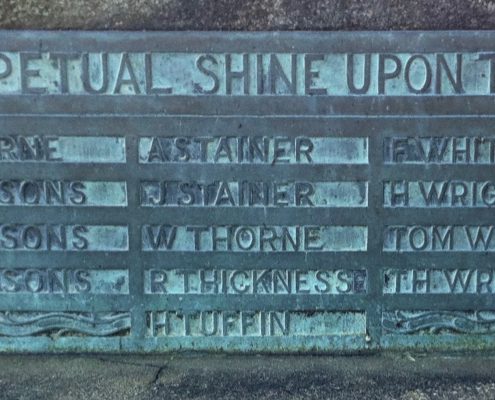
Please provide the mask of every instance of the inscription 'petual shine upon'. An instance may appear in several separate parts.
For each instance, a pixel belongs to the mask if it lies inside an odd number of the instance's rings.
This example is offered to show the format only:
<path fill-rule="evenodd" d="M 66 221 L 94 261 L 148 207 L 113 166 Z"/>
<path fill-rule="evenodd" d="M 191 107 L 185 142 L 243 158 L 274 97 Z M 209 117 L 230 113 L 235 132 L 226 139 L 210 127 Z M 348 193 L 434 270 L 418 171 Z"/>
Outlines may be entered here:
<path fill-rule="evenodd" d="M 15 52 L 0 52 L 0 86 L 2 94 L 73 94 L 100 95 L 251 95 L 328 95 L 333 92 L 339 95 L 374 95 L 389 94 L 393 95 L 456 94 L 491 94 L 495 92 L 495 78 L 492 66 L 495 62 L 493 53 L 477 52 L 433 52 L 427 53 L 367 52 L 361 54 L 348 51 L 344 53 L 331 51 L 324 53 L 320 51 L 312 53 L 233 53 L 141 52 L 72 52 L 49 52 L 45 51 Z"/>

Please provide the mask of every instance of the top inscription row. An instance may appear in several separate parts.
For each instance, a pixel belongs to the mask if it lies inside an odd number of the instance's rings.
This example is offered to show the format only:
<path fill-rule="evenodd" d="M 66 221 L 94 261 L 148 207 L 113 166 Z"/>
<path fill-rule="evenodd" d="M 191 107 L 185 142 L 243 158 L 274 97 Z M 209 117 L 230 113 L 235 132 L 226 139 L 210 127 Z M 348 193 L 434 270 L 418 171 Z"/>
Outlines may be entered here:
<path fill-rule="evenodd" d="M 0 47 L 0 94 L 152 95 L 399 95 L 487 95 L 495 93 L 495 53 L 371 53 L 357 54 L 351 53 L 317 54 L 283 53 L 272 54 L 260 53 L 201 53 L 125 52 L 83 52 L 3 52 Z"/>

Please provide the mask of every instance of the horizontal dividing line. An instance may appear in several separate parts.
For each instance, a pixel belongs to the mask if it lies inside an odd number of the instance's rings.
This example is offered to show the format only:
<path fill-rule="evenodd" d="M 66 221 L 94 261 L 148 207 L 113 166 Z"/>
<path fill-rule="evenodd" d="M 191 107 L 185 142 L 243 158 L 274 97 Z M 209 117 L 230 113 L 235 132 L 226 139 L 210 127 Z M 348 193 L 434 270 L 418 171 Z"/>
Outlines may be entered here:
<path fill-rule="evenodd" d="M 219 295 L 208 295 L 189 294 L 185 295 L 143 295 L 144 308 L 148 311 L 171 310 L 203 311 L 226 310 L 234 311 L 237 310 L 254 311 L 258 310 L 289 311 L 317 311 L 322 310 L 357 311 L 365 309 L 367 301 L 367 295 Z"/>
<path fill-rule="evenodd" d="M 130 51 L 138 52 L 149 51 L 175 52 L 180 51 L 209 53 L 220 52 L 287 52 L 314 53 L 359 52 L 363 53 L 376 52 L 417 52 L 420 48 L 422 52 L 455 51 L 492 51 L 494 36 L 493 31 L 464 32 L 460 31 L 430 32 L 419 31 L 389 32 L 248 32 L 119 32 L 35 31 L 14 31 L 1 32 L 4 51 L 113 51 L 117 52 Z"/>
<path fill-rule="evenodd" d="M 226 336 L 220 337 L 172 336 L 145 338 L 136 343 L 126 346 L 135 352 L 178 351 L 183 351 L 187 349 L 210 352 L 221 350 L 229 352 L 235 351 L 243 353 L 261 353 L 265 352 L 269 354 L 280 353 L 295 353 L 299 354 L 303 352 L 314 353 L 340 354 L 347 353 L 352 354 L 357 351 L 369 348 L 366 342 L 365 331 L 360 334 L 349 334 L 331 333 L 324 335 L 299 334 L 284 336 Z"/>
<path fill-rule="evenodd" d="M 180 251 L 171 250 L 163 251 L 158 251 L 152 250 L 155 252 L 165 254 L 169 254 L 175 252 L 188 254 L 193 253 L 197 254 L 201 254 L 205 257 L 212 254 L 207 253 L 215 253 L 208 250 L 186 252 Z M 343 251 L 337 250 L 325 251 L 330 257 L 337 253 L 342 253 L 347 252 L 351 254 L 358 253 L 358 252 L 365 253 L 365 251 L 355 250 L 356 251 L 342 250 Z M 255 251 L 251 250 L 250 253 L 259 254 L 267 253 L 273 256 L 277 256 L 277 251 Z M 296 252 L 306 253 L 321 252 L 317 250 L 307 251 L 300 251 L 285 251 L 288 253 L 298 253 Z M 232 254 L 237 253 L 246 254 L 247 252 L 243 251 L 236 251 L 238 250 L 229 252 Z"/>
<path fill-rule="evenodd" d="M 38 224 L 91 225 L 126 225 L 130 224 L 151 225 L 157 224 L 199 226 L 207 225 L 214 226 L 236 225 L 245 226 L 278 226 L 363 225 L 369 212 L 364 208 L 312 208 L 292 207 L 289 214 L 287 208 L 237 207 L 162 207 L 156 208 L 146 207 L 130 210 L 124 207 L 73 207 L 67 208 L 42 206 L 36 207 L 0 206 L 0 224 L 23 224 L 34 225 Z"/>
<path fill-rule="evenodd" d="M 154 181 L 158 180 L 209 183 L 216 181 L 262 181 L 271 182 L 275 180 L 279 182 L 289 182 L 297 180 L 302 182 L 337 181 L 359 181 L 364 182 L 369 179 L 369 166 L 365 164 L 344 165 L 334 164 L 288 164 L 284 165 L 256 164 L 198 164 L 186 163 L 164 164 L 141 164 L 137 165 L 123 164 L 101 164 L 97 167 L 91 163 L 82 164 L 17 162 L 0 162 L 0 180 L 43 180 L 90 181 L 118 181 L 123 182 L 136 179 L 143 181 L 149 180 Z M 133 190 L 132 186 L 128 186 L 128 190 Z"/>
<path fill-rule="evenodd" d="M 427 311 L 432 310 L 441 310 L 450 311 L 457 310 L 461 311 L 466 310 L 495 310 L 495 294 L 488 295 L 476 294 L 453 294 L 403 295 L 382 295 L 381 300 L 384 311 L 407 310 Z"/>
<path fill-rule="evenodd" d="M 148 311 L 213 311 L 217 310 L 234 311 L 254 311 L 258 310 L 289 311 L 318 311 L 322 310 L 349 311 L 357 311 L 366 309 L 367 295 L 238 295 L 182 294 L 180 295 L 144 295 L 141 299 L 143 307 Z M 93 294 L 89 296 L 82 294 L 74 295 L 36 294 L 36 304 L 32 303 L 35 297 L 31 294 L 10 294 L 0 293 L 0 310 L 13 311 L 49 312 L 54 311 L 79 312 L 128 311 L 133 305 L 132 295 L 111 295 Z"/>
<path fill-rule="evenodd" d="M 446 164 L 383 164 L 380 179 L 383 181 L 397 180 L 398 181 L 404 180 L 409 181 L 445 181 L 450 180 L 461 181 L 481 181 L 485 180 L 490 181 L 495 181 L 493 170 L 495 169 L 495 164 L 473 164 L 458 165 Z"/>
<path fill-rule="evenodd" d="M 345 116 L 359 115 L 368 118 L 373 115 L 382 114 L 386 116 L 404 115 L 408 118 L 419 115 L 493 115 L 495 111 L 493 100 L 488 96 L 429 96 L 425 97 L 411 96 L 284 96 L 179 96 L 162 97 L 137 95 L 131 96 L 115 96 L 103 95 L 99 96 L 71 95 L 9 95 L 0 97 L 0 107 L 3 115 L 70 114 L 95 114 L 108 116 L 113 114 L 130 115 L 136 114 L 147 115 L 200 115 L 244 115 L 238 110 L 246 110 L 246 114 L 256 116 L 274 115 L 279 116 L 316 115 L 332 115 Z"/>
<path fill-rule="evenodd" d="M 495 338 L 495 334 L 491 333 L 476 334 L 456 333 L 434 334 L 425 334 L 421 333 L 413 334 L 395 334 L 384 332 L 380 339 L 380 347 L 392 350 L 398 350 L 411 349 L 415 351 L 422 350 L 428 351 L 435 350 L 445 351 L 446 350 L 457 352 L 461 349 L 465 351 L 470 350 L 477 352 L 484 349 L 493 349 L 493 343 Z"/>
<path fill-rule="evenodd" d="M 369 212 L 365 208 L 313 208 L 291 207 L 289 213 L 287 208 L 278 208 L 270 207 L 265 209 L 261 207 L 256 208 L 250 207 L 224 208 L 189 208 L 177 207 L 165 208 L 140 208 L 136 219 L 143 224 L 212 225 L 216 226 L 229 225 L 254 226 L 303 226 L 307 225 L 316 226 L 322 225 L 343 226 L 363 225 Z"/>
<path fill-rule="evenodd" d="M 306 215 L 310 219 L 314 218 L 315 214 L 322 214 L 334 218 L 333 221 L 341 221 L 340 213 L 351 214 L 348 218 L 352 221 L 356 221 L 355 213 L 361 214 L 361 219 L 367 206 L 358 207 L 336 206 L 323 205 L 307 206 L 293 205 L 293 204 L 286 206 L 275 206 L 271 205 L 267 206 L 258 205 L 212 206 L 211 205 L 205 206 L 200 205 L 194 206 L 179 206 L 175 205 L 167 206 L 140 206 L 139 214 L 146 218 L 155 215 L 160 217 L 164 215 L 179 215 L 180 220 L 183 220 L 182 213 L 192 214 L 197 215 L 206 212 L 221 213 L 222 219 L 225 214 L 229 215 L 232 214 L 244 217 L 246 212 L 251 219 L 251 214 L 258 215 L 263 214 L 263 219 L 268 214 L 282 215 L 282 219 L 287 212 L 294 213 L 298 216 Z M 243 225 L 249 225 L 249 223 L 242 222 Z M 358 223 L 362 224 L 362 218 Z M 224 222 L 218 221 L 218 225 Z M 354 226 L 357 222 L 353 222 Z"/>
<path fill-rule="evenodd" d="M 137 167 L 139 171 L 139 180 L 174 180 L 183 181 L 187 179 L 200 182 L 211 182 L 219 179 L 237 181 L 268 181 L 289 182 L 297 179 L 304 182 L 339 182 L 363 182 L 374 179 L 384 182 L 392 180 L 397 181 L 420 181 L 424 182 L 449 180 L 454 181 L 494 181 L 493 171 L 495 164 L 474 164 L 459 166 L 454 166 L 449 164 L 432 166 L 424 165 L 411 165 L 389 166 L 382 169 L 381 176 L 370 177 L 370 167 L 377 164 L 373 159 L 367 164 L 292 164 L 283 165 L 251 164 L 160 164 L 141 164 Z M 241 171 L 243 176 L 238 176 Z"/>
<path fill-rule="evenodd" d="M 9 311 L 53 312 L 54 311 L 91 313 L 92 312 L 122 312 L 130 310 L 135 302 L 130 295 L 100 295 L 96 294 L 86 295 L 81 294 L 77 295 L 68 294 L 62 295 L 53 295 L 55 294 L 45 295 L 39 294 L 35 296 L 31 295 L 15 294 L 8 294 L 0 293 L 0 310 Z"/>
<path fill-rule="evenodd" d="M 294 269 L 303 270 L 326 269 L 367 269 L 371 274 L 387 268 L 410 269 L 495 269 L 495 253 L 473 252 L 406 252 L 402 253 L 388 252 L 375 255 L 372 260 L 367 252 L 255 252 L 143 252 L 139 251 L 142 269 L 223 269 L 232 270 L 255 269 Z M 44 268 L 121 269 L 137 268 L 128 262 L 131 252 L 70 252 L 48 251 L 1 251 L 0 268 Z"/>
<path fill-rule="evenodd" d="M 120 164 L 108 163 L 99 164 L 97 163 L 80 163 L 82 164 L 68 163 L 36 162 L 8 162 L 0 161 L 0 180 L 51 180 L 82 181 L 125 182 L 131 175 L 135 174 L 135 168 L 129 162 Z"/>
<path fill-rule="evenodd" d="M 24 268 L 28 267 L 39 268 L 46 268 L 72 266 L 87 269 L 104 269 L 112 267 L 119 269 L 157 269 L 161 268 L 172 269 L 176 268 L 189 269 L 210 269 L 214 268 L 231 269 L 297 269 L 306 270 L 322 268 L 329 269 L 364 269 L 377 270 L 382 266 L 373 262 L 365 252 L 356 253 L 346 252 L 329 253 L 329 252 L 314 253 L 292 252 L 294 253 L 270 252 L 259 253 L 249 252 L 244 253 L 236 252 L 137 252 L 132 250 L 128 252 L 78 252 L 36 251 L 0 251 L 0 268 Z M 139 266 L 131 264 L 131 254 L 137 256 L 141 261 Z"/>
<path fill-rule="evenodd" d="M 189 253 L 179 252 L 175 253 L 151 252 L 142 252 L 140 256 L 144 269 L 160 268 L 171 269 L 179 268 L 186 269 L 227 269 L 231 270 L 264 269 L 299 269 L 303 270 L 320 269 L 365 269 L 374 263 L 365 252 L 359 253 L 344 252 L 334 253 L 322 252 L 302 253 L 283 253 L 279 252 L 249 253 L 210 252 L 202 253 Z"/>
<path fill-rule="evenodd" d="M 129 252 L 60 252 L 52 251 L 53 252 L 22 251 L 14 252 L 0 252 L 0 268 L 69 268 L 92 269 L 128 269 L 133 267 L 128 263 L 129 256 Z"/>
<path fill-rule="evenodd" d="M 419 48 L 422 52 L 454 51 L 491 51 L 494 38 L 493 31 L 456 31 L 434 32 L 421 31 L 383 32 L 227 32 L 108 32 L 62 31 L 63 41 L 60 31 L 14 31 L 2 31 L 2 39 L 5 43 L 5 51 L 19 51 L 23 50 L 42 51 L 140 51 L 158 51 L 169 52 L 173 51 L 202 52 L 300 52 L 304 53 L 339 52 L 409 52 L 417 52 Z"/>
<path fill-rule="evenodd" d="M 193 137 L 204 136 L 286 136 L 295 137 L 299 136 L 316 137 L 362 137 L 437 136 L 469 136 L 492 135 L 492 126 L 491 121 L 495 116 L 464 115 L 460 116 L 425 116 L 420 115 L 386 116 L 325 115 L 311 116 L 300 115 L 286 116 L 269 115 L 265 116 L 247 115 L 166 115 L 160 114 L 152 116 L 144 115 L 126 115 L 104 114 L 81 115 L 59 114 L 55 115 L 47 114 L 13 115 L 1 114 L 2 135 L 26 134 L 69 136 L 103 135 L 116 136 L 189 136 Z M 331 118 L 331 124 L 325 124 Z"/>
<path fill-rule="evenodd" d="M 274 180 L 283 181 L 292 181 L 296 179 L 306 182 L 329 181 L 367 181 L 369 177 L 369 164 L 288 164 L 284 165 L 278 164 L 205 164 L 159 164 L 151 163 L 149 164 L 141 164 L 137 167 L 139 180 L 174 180 L 178 179 L 182 181 L 188 179 L 204 182 L 210 182 L 216 180 L 251 181 L 256 180 L 269 182 Z"/>
<path fill-rule="evenodd" d="M 449 208 L 445 207 L 439 208 L 430 207 L 426 208 L 398 207 L 396 208 L 385 208 L 381 213 L 381 221 L 386 225 L 440 225 L 444 226 L 451 225 L 477 225 L 490 225 L 495 223 L 493 218 L 494 208 Z"/>
<path fill-rule="evenodd" d="M 53 225 L 57 224 L 70 225 L 110 225 L 114 226 L 127 225 L 129 218 L 129 210 L 125 207 L 57 207 L 39 206 L 35 207 L 5 206 L 0 206 L 0 224 L 24 224 L 31 225 L 44 224 Z"/>
<path fill-rule="evenodd" d="M 419 269 L 465 269 L 469 268 L 474 269 L 478 268 L 483 269 L 495 268 L 495 253 L 471 252 L 418 252 L 405 252 L 401 253 L 393 252 L 387 252 L 381 253 L 377 259 L 373 260 L 376 265 L 380 265 L 380 268 Z"/>
<path fill-rule="evenodd" d="M 16 218 L 20 214 L 25 214 L 45 217 L 49 216 L 53 216 L 54 220 L 61 220 L 63 217 L 63 221 L 68 224 L 73 222 L 75 218 L 87 216 L 91 219 L 97 218 L 96 215 L 101 215 L 103 218 L 112 220 L 112 216 L 109 214 L 117 214 L 124 218 L 127 211 L 128 213 L 127 206 L 112 205 L 108 206 L 96 205 L 84 206 L 72 204 L 69 201 L 68 204 L 52 204 L 48 205 L 44 204 L 38 205 L 14 205 L 0 204 L 0 224 L 2 219 L 11 218 L 12 214 L 16 214 Z"/>
<path fill-rule="evenodd" d="M 137 348 L 142 348 L 142 344 L 137 342 L 135 338 L 123 338 L 118 336 L 110 337 L 83 337 L 79 336 L 58 338 L 55 342 L 52 337 L 42 335 L 34 337 L 33 336 L 23 337 L 0 337 L 0 352 L 23 353 L 37 353 L 46 354 L 49 348 L 53 352 L 68 352 L 73 351 L 79 353 L 82 351 L 95 352 L 121 353 L 125 351 L 131 351 L 131 343 Z"/>
<path fill-rule="evenodd" d="M 32 262 L 32 259 L 23 263 L 15 262 L 11 265 L 3 261 L 0 264 L 0 270 L 38 270 L 40 271 L 55 270 L 59 271 L 64 270 L 73 270 L 108 271 L 106 270 L 115 271 L 128 271 L 128 268 L 114 264 L 112 265 L 103 264 L 87 265 L 85 261 L 79 256 L 79 262 L 76 261 L 69 265 L 63 260 L 57 260 L 53 262 L 49 262 L 45 260 Z"/>
<path fill-rule="evenodd" d="M 189 253 L 184 252 L 141 252 L 142 270 L 149 269 L 202 269 L 249 270 L 255 269 L 286 270 L 344 269 L 357 270 L 367 270 L 369 274 L 374 274 L 386 268 L 411 269 L 484 269 L 495 268 L 495 253 L 487 253 L 457 252 L 445 253 L 438 252 L 384 253 L 370 260 L 369 254 L 365 252 L 343 252 L 331 253 L 327 252 L 297 253 L 266 252 L 260 253 L 248 252 L 244 253 L 214 252 Z M 125 256 L 120 264 L 116 261 L 103 261 L 97 256 L 84 253 L 84 263 L 89 269 L 94 264 L 106 268 L 107 263 L 111 262 L 117 268 L 124 264 L 133 269 L 133 265 L 126 264 Z M 49 258 L 43 261 L 42 265 L 48 266 L 65 262 L 63 255 L 51 262 Z M 74 254 L 72 264 L 76 264 L 82 255 Z M 23 265 L 28 262 L 22 263 L 19 253 L 19 265 Z M 208 260 L 210 256 L 214 256 L 214 262 Z M 33 256 L 34 263 L 29 265 L 37 265 Z"/>
<path fill-rule="evenodd" d="M 266 336 L 262 337 L 238 336 L 216 337 L 181 336 L 156 337 L 140 338 L 131 336 L 99 337 L 69 337 L 63 336 L 54 341 L 53 338 L 44 336 L 20 338 L 0 337 L 0 352 L 25 353 L 46 353 L 48 348 L 52 352 L 69 352 L 78 353 L 82 351 L 106 353 L 153 353 L 162 352 L 191 350 L 209 352 L 223 350 L 229 352 L 250 353 L 257 352 L 270 354 L 277 353 L 283 354 L 292 353 L 299 354 L 303 351 L 325 354 L 346 353 L 353 354 L 357 351 L 368 348 L 364 334 L 358 335 L 336 335 L 288 336 Z"/>
<path fill-rule="evenodd" d="M 448 164 L 436 165 L 425 165 L 385 164 L 379 177 L 370 176 L 370 164 L 241 164 L 237 163 L 223 164 L 188 163 L 176 163 L 160 164 L 156 163 L 133 165 L 128 164 L 62 163 L 38 162 L 0 162 L 0 180 L 48 180 L 87 181 L 125 181 L 132 178 L 142 180 L 193 181 L 206 183 L 220 180 L 239 181 L 272 181 L 276 179 L 280 182 L 290 182 L 296 180 L 307 182 L 341 181 L 346 182 L 359 181 L 364 182 L 371 179 L 379 179 L 383 182 L 393 180 L 420 181 L 424 182 L 453 180 L 458 181 L 494 181 L 493 172 L 494 164 L 477 164 L 455 165 Z"/>
<path fill-rule="evenodd" d="M 463 206 L 421 207 L 409 206 L 391 207 L 383 207 L 382 216 L 384 222 L 389 225 L 394 223 L 403 224 L 405 223 L 410 225 L 412 220 L 414 224 L 425 224 L 425 219 L 427 224 L 444 225 L 490 225 L 494 222 L 490 219 L 493 214 L 493 206 L 488 207 L 484 206 L 474 207 Z"/>
<path fill-rule="evenodd" d="M 479 250 L 475 251 L 466 249 L 445 251 L 444 250 L 428 251 L 410 251 L 407 249 L 399 251 L 386 251 L 391 255 L 398 256 L 407 254 L 411 253 L 416 255 L 416 257 L 430 257 L 431 255 L 436 253 L 442 255 L 443 259 L 448 256 L 453 257 L 457 261 L 458 257 L 462 255 L 468 255 L 473 258 L 477 254 L 483 257 L 478 265 L 479 268 L 483 268 L 484 265 L 485 267 L 486 259 L 491 254 L 495 252 L 491 250 L 486 251 L 482 251 L 480 246 Z M 464 264 L 457 268 L 467 268 L 464 266 L 469 264 Z"/>

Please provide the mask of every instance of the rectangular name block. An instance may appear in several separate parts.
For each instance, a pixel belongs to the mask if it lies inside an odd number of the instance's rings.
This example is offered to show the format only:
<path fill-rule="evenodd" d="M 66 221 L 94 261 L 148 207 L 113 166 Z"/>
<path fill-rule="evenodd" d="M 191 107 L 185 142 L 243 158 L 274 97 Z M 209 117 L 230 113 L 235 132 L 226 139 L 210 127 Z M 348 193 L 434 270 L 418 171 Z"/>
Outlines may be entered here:
<path fill-rule="evenodd" d="M 45 162 L 68 163 L 122 163 L 126 161 L 125 156 L 125 139 L 122 137 L 112 137 L 96 136 L 92 137 L 44 136 L 27 136 L 14 135 L 10 136 L 5 136 L 0 139 L 0 162 Z"/>
<path fill-rule="evenodd" d="M 174 33 L 0 32 L 0 351 L 62 351 L 155 352 L 181 350 L 264 352 L 347 352 L 383 349 L 495 349 L 495 224 L 491 210 L 495 205 L 495 107 L 495 32 L 236 33 L 188 32 Z"/>

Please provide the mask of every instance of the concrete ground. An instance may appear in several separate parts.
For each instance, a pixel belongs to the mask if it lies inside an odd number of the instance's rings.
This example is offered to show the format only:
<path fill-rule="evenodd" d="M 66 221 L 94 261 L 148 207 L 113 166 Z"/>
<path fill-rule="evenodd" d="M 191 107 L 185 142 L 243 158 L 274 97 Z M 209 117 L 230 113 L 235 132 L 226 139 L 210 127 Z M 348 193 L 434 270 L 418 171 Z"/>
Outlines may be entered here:
<path fill-rule="evenodd" d="M 32 400 L 149 399 L 233 399 L 238 400 L 261 399 L 331 399 L 428 400 L 495 399 L 495 355 L 425 355 L 405 353 L 368 356 L 338 357 L 320 356 L 274 356 L 192 355 L 182 354 L 155 356 L 69 355 L 57 356 L 23 355 L 0 355 L 0 400 Z"/>

